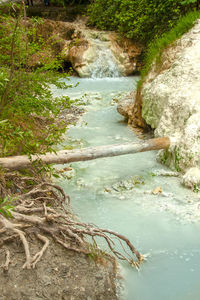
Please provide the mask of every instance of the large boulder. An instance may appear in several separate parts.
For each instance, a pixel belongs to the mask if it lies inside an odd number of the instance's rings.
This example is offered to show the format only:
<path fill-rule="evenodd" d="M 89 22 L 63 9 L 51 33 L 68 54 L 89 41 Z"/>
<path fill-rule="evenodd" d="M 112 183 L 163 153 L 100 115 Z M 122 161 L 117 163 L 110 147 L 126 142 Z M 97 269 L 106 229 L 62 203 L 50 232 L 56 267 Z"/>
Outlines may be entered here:
<path fill-rule="evenodd" d="M 142 103 L 142 116 L 149 125 L 155 129 L 155 136 L 172 136 L 175 141 L 168 151 L 161 151 L 159 155 L 161 161 L 171 167 L 179 171 L 188 172 L 190 168 L 196 167 L 200 169 L 200 50 L 200 21 L 197 21 L 193 28 L 164 52 L 162 58 L 162 64 L 160 68 L 154 63 L 144 83 L 141 91 Z M 193 176 L 189 176 L 191 185 L 191 180 L 196 184 L 195 174 L 198 174 L 198 171 L 192 172 Z M 187 175 L 184 180 L 187 186 Z"/>

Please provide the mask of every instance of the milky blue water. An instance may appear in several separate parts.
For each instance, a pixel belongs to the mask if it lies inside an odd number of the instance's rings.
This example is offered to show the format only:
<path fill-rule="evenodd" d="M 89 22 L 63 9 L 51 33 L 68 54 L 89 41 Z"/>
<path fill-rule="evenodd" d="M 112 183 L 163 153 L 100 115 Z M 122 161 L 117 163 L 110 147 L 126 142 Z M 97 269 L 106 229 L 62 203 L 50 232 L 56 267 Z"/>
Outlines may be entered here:
<path fill-rule="evenodd" d="M 71 197 L 71 204 L 74 211 L 82 221 L 94 223 L 101 227 L 117 231 L 127 236 L 138 250 L 144 254 L 149 253 L 148 260 L 143 263 L 139 272 L 124 263 L 120 265 L 124 275 L 125 289 L 124 300 L 200 300 L 200 199 L 198 194 L 184 188 L 180 183 L 180 179 L 176 177 L 165 176 L 169 170 L 161 165 L 156 160 L 156 151 L 141 153 L 110 158 L 106 158 L 85 162 L 72 163 L 71 179 L 63 179 L 60 183 Z M 76 126 L 72 126 L 68 131 L 64 145 L 74 145 L 78 147 L 84 147 L 138 141 L 136 137 L 123 121 L 123 117 L 117 113 L 115 102 L 117 98 L 123 98 L 123 94 L 134 89 L 137 77 L 127 78 L 93 79 L 79 79 L 79 86 L 70 90 L 58 90 L 56 94 L 66 94 L 74 98 L 79 97 L 86 93 L 83 100 L 87 103 L 85 107 L 87 111 Z M 154 195 L 152 191 L 157 187 L 161 187 L 162 193 Z M 76 82 L 77 78 L 72 78 L 72 82 Z M 101 246 L 105 247 L 103 241 Z"/>

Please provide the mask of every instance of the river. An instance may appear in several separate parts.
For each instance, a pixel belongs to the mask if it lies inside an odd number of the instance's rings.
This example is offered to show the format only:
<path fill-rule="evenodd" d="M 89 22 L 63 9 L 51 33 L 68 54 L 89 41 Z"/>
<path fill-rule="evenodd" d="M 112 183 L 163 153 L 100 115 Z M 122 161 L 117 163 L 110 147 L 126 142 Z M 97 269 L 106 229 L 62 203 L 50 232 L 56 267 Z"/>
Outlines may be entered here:
<path fill-rule="evenodd" d="M 124 275 L 125 287 L 122 299 L 129 300 L 200 300 L 199 280 L 200 276 L 200 241 L 199 237 L 200 227 L 199 219 L 200 213 L 199 195 L 183 187 L 180 183 L 180 179 L 171 175 L 170 170 L 159 164 L 156 160 L 156 151 L 148 152 L 83 162 L 77 162 L 70 165 L 73 170 L 68 173 L 68 178 L 62 180 L 60 184 L 71 197 L 71 204 L 74 211 L 82 221 L 94 223 L 100 227 L 111 229 L 127 236 L 138 250 L 144 254 L 149 253 L 147 261 L 143 263 L 139 271 L 124 263 L 119 262 Z M 57 90 L 57 94 L 68 95 L 73 98 L 83 96 L 86 103 L 85 107 L 87 111 L 75 126 L 71 126 L 67 132 L 66 139 L 61 147 L 84 147 L 138 141 L 136 137 L 123 121 L 123 117 L 117 113 L 115 99 L 120 98 L 126 93 L 134 89 L 136 85 L 137 77 L 123 78 L 125 77 L 113 78 L 80 79 L 71 77 L 72 84 L 79 81 L 79 85 L 75 88 L 67 90 Z M 156 194 L 151 193 L 157 188 L 163 192 Z"/>

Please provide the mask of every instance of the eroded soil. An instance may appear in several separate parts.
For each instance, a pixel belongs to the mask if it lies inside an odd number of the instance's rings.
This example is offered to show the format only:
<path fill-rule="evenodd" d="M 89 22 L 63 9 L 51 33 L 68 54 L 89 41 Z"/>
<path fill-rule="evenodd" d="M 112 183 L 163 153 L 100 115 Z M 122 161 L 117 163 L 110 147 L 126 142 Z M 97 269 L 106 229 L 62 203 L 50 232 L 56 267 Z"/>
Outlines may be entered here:
<path fill-rule="evenodd" d="M 2 266 L 0 270 L 1 277 L 0 286 L 0 300 L 37 300 L 41 299 L 78 300 L 102 300 L 112 300 L 117 299 L 115 282 L 116 272 L 116 265 L 114 259 L 108 259 L 102 258 L 100 262 L 95 262 L 95 260 L 83 254 L 78 254 L 67 250 L 56 244 L 51 240 L 48 248 L 44 254 L 40 262 L 37 264 L 35 269 L 22 269 L 25 259 L 24 251 L 21 242 L 15 241 L 9 249 L 11 252 L 11 264 L 6 272 Z M 32 240 L 31 247 L 32 252 L 37 252 L 38 242 L 30 233 L 29 241 Z M 0 265 L 3 266 L 5 262 L 5 247 L 0 252 Z"/>

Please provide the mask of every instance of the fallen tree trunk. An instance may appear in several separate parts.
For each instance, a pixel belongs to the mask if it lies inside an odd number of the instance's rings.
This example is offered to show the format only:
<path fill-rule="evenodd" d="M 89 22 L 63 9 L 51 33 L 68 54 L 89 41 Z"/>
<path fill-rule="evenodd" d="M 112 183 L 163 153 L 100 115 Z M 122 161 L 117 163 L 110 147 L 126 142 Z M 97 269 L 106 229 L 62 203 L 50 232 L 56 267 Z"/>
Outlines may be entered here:
<path fill-rule="evenodd" d="M 166 149 L 170 146 L 170 138 L 165 137 L 163 138 L 158 138 L 147 140 L 142 140 L 135 143 L 118 144 L 114 145 L 99 146 L 95 147 L 79 149 L 71 150 L 61 150 L 56 153 L 47 153 L 44 155 L 32 155 L 31 159 L 26 155 L 0 158 L 0 166 L 12 170 L 18 170 L 23 169 L 29 166 L 36 161 L 40 161 L 47 164 L 64 164 L 78 161 L 82 161 L 91 160 L 99 158 L 116 156 L 130 154 L 147 151 L 153 150 Z"/>

